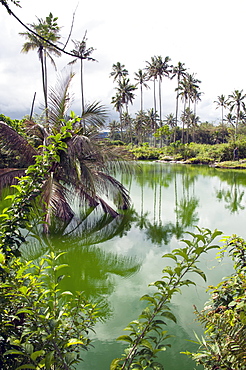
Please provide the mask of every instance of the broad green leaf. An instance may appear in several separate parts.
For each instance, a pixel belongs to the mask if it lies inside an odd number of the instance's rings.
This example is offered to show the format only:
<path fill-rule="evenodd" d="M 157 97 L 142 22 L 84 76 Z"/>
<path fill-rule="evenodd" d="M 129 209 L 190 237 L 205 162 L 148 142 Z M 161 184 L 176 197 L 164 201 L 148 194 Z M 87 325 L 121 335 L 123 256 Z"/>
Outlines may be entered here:
<path fill-rule="evenodd" d="M 116 370 L 118 366 L 118 365 L 121 360 L 120 358 L 117 358 L 113 360 L 110 365 L 110 370 Z"/>
<path fill-rule="evenodd" d="M 61 293 L 61 296 L 66 295 L 74 296 L 73 295 L 73 293 L 69 291 L 65 291 Z"/>
<path fill-rule="evenodd" d="M 71 338 L 66 345 L 66 347 L 68 347 L 74 345 L 78 345 L 78 344 L 82 345 L 85 343 L 81 340 L 79 340 L 75 338 Z"/>
<path fill-rule="evenodd" d="M 16 370 L 27 369 L 35 369 L 36 370 L 36 366 L 29 364 L 24 364 L 26 365 L 22 365 L 16 368 Z"/>
<path fill-rule="evenodd" d="M 166 258 L 171 258 L 175 260 L 176 261 L 177 261 L 177 257 L 173 254 L 172 253 L 168 253 L 166 254 L 165 254 L 161 257 Z"/>
<path fill-rule="evenodd" d="M 118 337 L 117 340 L 126 341 L 130 343 L 132 343 L 132 338 L 131 337 L 126 335 L 121 335 L 123 336 Z"/>
<path fill-rule="evenodd" d="M 165 311 L 161 313 L 161 316 L 165 317 L 175 322 L 176 323 L 177 321 L 175 316 L 172 312 L 168 311 Z"/>
<path fill-rule="evenodd" d="M 151 344 L 148 340 L 144 339 L 142 340 L 141 340 L 140 344 L 145 347 L 149 349 L 153 352 L 153 348 Z"/>
<path fill-rule="evenodd" d="M 141 297 L 140 300 L 145 300 L 149 301 L 154 304 L 156 305 L 156 301 L 155 298 L 152 297 L 148 295 L 145 295 Z"/>
<path fill-rule="evenodd" d="M 46 370 L 50 370 L 51 368 L 52 363 L 54 358 L 54 351 L 50 351 L 52 352 L 47 353 L 45 357 L 45 364 Z"/>
<path fill-rule="evenodd" d="M 16 355 L 14 354 L 19 355 L 24 355 L 25 357 L 25 353 L 22 352 L 18 350 L 9 350 L 5 352 L 4 355 L 4 356 L 11 355 Z"/>
<path fill-rule="evenodd" d="M 60 264 L 62 265 L 55 266 L 54 271 L 59 271 L 61 268 L 68 267 L 68 264 Z"/>
<path fill-rule="evenodd" d="M 204 272 L 198 268 L 194 268 L 193 270 L 192 268 L 192 272 L 194 272 L 201 276 L 204 280 L 205 282 L 206 280 L 206 276 Z"/>
<path fill-rule="evenodd" d="M 36 361 L 37 358 L 44 355 L 45 353 L 45 351 L 43 350 L 38 350 L 40 351 L 36 351 L 31 354 L 31 356 L 30 356 L 33 361 Z"/>

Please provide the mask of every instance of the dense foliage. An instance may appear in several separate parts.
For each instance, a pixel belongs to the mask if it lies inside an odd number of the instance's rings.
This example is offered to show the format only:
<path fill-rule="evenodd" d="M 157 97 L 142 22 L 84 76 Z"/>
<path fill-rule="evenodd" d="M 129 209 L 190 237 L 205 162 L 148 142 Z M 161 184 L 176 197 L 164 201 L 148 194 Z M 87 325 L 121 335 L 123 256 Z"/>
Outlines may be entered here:
<path fill-rule="evenodd" d="M 199 349 L 197 353 L 191 353 L 187 352 L 198 364 L 202 364 L 205 370 L 211 369 L 240 370 L 246 369 L 246 297 L 245 293 L 246 285 L 246 242 L 241 238 L 234 236 L 227 241 L 226 248 L 222 250 L 224 254 L 226 249 L 234 261 L 234 265 L 235 273 L 225 279 L 216 286 L 209 287 L 211 297 L 209 301 L 201 312 L 195 309 L 198 321 L 201 322 L 205 329 L 205 336 L 200 339 L 198 337 Z"/>

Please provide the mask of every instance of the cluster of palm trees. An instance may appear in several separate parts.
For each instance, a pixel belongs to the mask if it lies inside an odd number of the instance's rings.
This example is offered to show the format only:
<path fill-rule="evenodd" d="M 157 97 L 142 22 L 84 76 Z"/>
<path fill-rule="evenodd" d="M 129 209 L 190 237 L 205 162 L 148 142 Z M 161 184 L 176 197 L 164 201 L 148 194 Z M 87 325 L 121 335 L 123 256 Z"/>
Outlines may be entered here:
<path fill-rule="evenodd" d="M 244 94 L 243 90 L 235 90 L 227 96 L 223 95 L 218 96 L 216 101 L 213 101 L 217 104 L 217 108 L 221 108 L 221 119 L 222 127 L 226 123 L 231 125 L 234 130 L 234 135 L 235 141 L 237 137 L 238 127 L 240 123 L 246 124 L 246 106 L 245 104 L 246 94 Z M 224 113 L 226 109 L 230 111 L 225 115 Z"/>
<path fill-rule="evenodd" d="M 179 122 L 178 116 L 179 110 L 179 101 L 181 100 L 184 104 L 183 113 L 179 116 L 182 123 L 182 143 L 184 140 L 185 126 L 189 127 L 198 123 L 199 119 L 196 115 L 196 106 L 202 95 L 199 85 L 202 82 L 196 78 L 194 74 L 188 73 L 184 63 L 179 62 L 177 66 L 170 65 L 171 57 L 153 56 L 150 61 L 146 61 L 146 68 L 140 69 L 134 74 L 135 84 L 130 83 L 129 74 L 124 65 L 118 62 L 112 66 L 112 71 L 110 75 L 117 84 L 116 90 L 116 94 L 112 99 L 112 103 L 120 115 L 120 121 L 118 128 L 120 127 L 121 137 L 123 137 L 123 132 L 130 130 L 131 134 L 128 136 L 132 137 L 132 132 L 133 128 L 140 142 L 150 134 L 155 133 L 157 129 L 166 124 L 173 130 L 173 140 L 176 141 L 176 128 Z M 175 113 L 167 114 L 163 120 L 162 97 L 162 85 L 165 77 L 169 79 L 177 78 L 176 97 L 176 106 Z M 148 81 L 153 81 L 153 107 L 146 111 L 143 109 L 143 89 L 149 89 Z M 128 110 L 128 103 L 132 104 L 135 97 L 134 91 L 140 86 L 140 110 L 137 112 L 134 121 L 130 116 Z M 117 125 L 115 121 L 111 123 L 110 128 L 117 132 Z M 158 83 L 158 89 L 155 87 Z"/>

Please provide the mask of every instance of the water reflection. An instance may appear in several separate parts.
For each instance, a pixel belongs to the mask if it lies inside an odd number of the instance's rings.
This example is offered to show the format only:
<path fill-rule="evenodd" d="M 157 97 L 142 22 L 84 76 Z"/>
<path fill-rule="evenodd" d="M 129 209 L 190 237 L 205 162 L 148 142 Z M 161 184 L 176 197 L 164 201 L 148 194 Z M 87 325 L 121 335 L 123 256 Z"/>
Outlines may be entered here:
<path fill-rule="evenodd" d="M 48 253 L 52 250 L 58 253 L 65 252 L 60 258 L 59 263 L 69 265 L 63 272 L 66 276 L 59 284 L 59 288 L 65 291 L 68 290 L 74 292 L 79 291 L 83 291 L 86 298 L 93 302 L 99 303 L 101 317 L 107 318 L 111 313 L 111 308 L 108 302 L 108 296 L 115 290 L 115 276 L 127 278 L 139 271 L 141 264 L 140 260 L 136 257 L 125 256 L 102 249 L 98 244 L 102 244 L 116 237 L 123 237 L 131 227 L 132 222 L 136 219 L 134 211 L 130 209 L 118 217 L 114 218 L 108 215 L 95 213 L 93 216 L 89 211 L 79 222 L 73 221 L 68 225 L 58 223 L 53 225 L 51 234 L 47 235 L 43 235 L 37 227 L 36 232 L 36 237 L 39 233 L 39 239 L 31 238 L 26 245 L 22 247 L 22 255 L 26 260 L 37 259 Z"/>

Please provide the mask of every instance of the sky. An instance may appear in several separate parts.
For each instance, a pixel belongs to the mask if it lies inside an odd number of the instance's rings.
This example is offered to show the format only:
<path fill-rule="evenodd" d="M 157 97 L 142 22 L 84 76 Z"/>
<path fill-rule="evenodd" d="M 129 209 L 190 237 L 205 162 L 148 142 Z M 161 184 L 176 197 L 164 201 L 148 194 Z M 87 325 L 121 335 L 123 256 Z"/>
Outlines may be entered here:
<path fill-rule="evenodd" d="M 207 121 L 217 124 L 220 122 L 221 113 L 214 102 L 221 93 L 227 96 L 237 89 L 246 92 L 245 53 L 245 32 L 246 0 L 178 0 L 174 2 L 163 0 L 142 1 L 138 0 L 126 0 L 122 2 L 116 2 L 112 0 L 96 0 L 90 1 L 72 0 L 68 1 L 54 0 L 20 0 L 21 9 L 11 4 L 11 9 L 25 24 L 37 22 L 37 18 L 45 18 L 50 12 L 58 18 L 58 23 L 61 28 L 62 42 L 65 42 L 70 30 L 74 11 L 75 15 L 71 40 L 66 49 L 68 51 L 73 50 L 72 40 L 81 40 L 87 30 L 87 46 L 95 49 L 92 55 L 97 61 L 84 63 L 84 79 L 85 99 L 87 103 L 98 101 L 107 106 L 109 113 L 109 120 L 118 119 L 118 114 L 112 109 L 111 100 L 115 93 L 116 83 L 109 77 L 113 64 L 120 62 L 128 70 L 131 83 L 135 83 L 134 74 L 139 68 L 144 69 L 153 56 L 171 57 L 171 63 L 175 66 L 180 62 L 184 63 L 189 73 L 194 73 L 196 78 L 201 80 L 200 90 L 203 94 L 197 108 L 197 114 L 202 122 Z M 35 112 L 40 115 L 43 102 L 41 69 L 36 50 L 26 54 L 20 53 L 25 40 L 19 33 L 26 30 L 0 4 L 0 113 L 10 117 L 19 119 L 30 112 L 33 96 L 36 91 Z M 177 81 L 164 78 L 162 86 L 162 111 L 164 116 L 175 112 L 175 90 Z M 79 65 L 77 62 L 73 68 L 76 73 L 71 86 L 73 101 L 71 108 L 79 115 L 81 108 Z M 54 86 L 60 73 L 73 58 L 64 55 L 60 58 L 56 58 L 57 73 L 50 63 L 48 66 L 48 86 Z M 150 90 L 144 90 L 144 110 L 153 108 L 153 83 L 149 81 Z M 136 90 L 136 97 L 133 105 L 129 107 L 130 114 L 134 117 L 136 112 L 140 110 L 140 92 Z"/>

